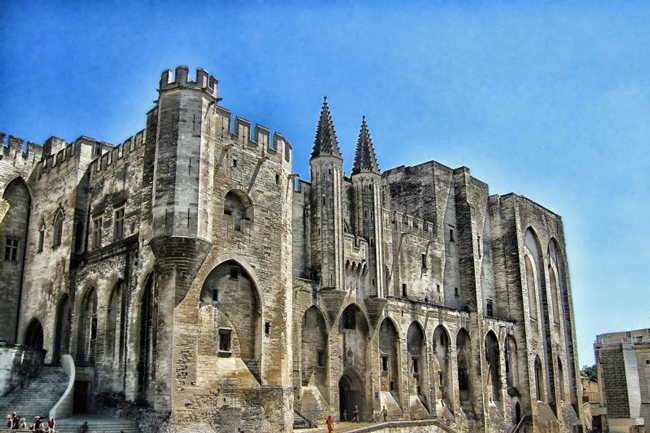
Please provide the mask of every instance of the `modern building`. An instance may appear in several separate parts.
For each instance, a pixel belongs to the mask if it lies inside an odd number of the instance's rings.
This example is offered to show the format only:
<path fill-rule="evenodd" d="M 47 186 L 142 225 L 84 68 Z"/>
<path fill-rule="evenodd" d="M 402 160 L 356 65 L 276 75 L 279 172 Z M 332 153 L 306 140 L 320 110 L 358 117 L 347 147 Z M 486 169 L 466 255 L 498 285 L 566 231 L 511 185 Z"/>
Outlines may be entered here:
<path fill-rule="evenodd" d="M 601 406 L 605 408 L 605 416 L 601 415 L 601 431 L 616 433 L 644 433 L 650 430 L 650 329 L 640 329 L 632 331 L 610 333 L 598 335 L 594 346 L 598 372 L 598 379 Z"/>

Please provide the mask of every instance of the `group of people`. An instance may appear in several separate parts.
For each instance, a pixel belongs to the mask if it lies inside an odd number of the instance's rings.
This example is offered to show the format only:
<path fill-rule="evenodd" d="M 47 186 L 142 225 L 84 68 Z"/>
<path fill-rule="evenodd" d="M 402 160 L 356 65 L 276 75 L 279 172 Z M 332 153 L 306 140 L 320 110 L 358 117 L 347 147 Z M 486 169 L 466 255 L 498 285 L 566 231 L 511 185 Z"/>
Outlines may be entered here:
<path fill-rule="evenodd" d="M 56 420 L 52 417 L 48 417 L 46 425 L 44 417 L 36 416 L 33 423 L 28 427 L 25 417 L 19 417 L 15 411 L 11 415 L 6 415 L 6 428 L 14 430 L 29 431 L 48 433 L 55 433 Z"/>
<path fill-rule="evenodd" d="M 330 415 L 326 420 L 326 425 L 329 433 L 335 433 L 334 424 L 334 420 Z M 359 410 L 357 405 L 355 405 L 353 411 L 353 417 L 352 421 L 356 422 L 360 422 L 359 414 Z M 382 419 L 383 417 L 383 422 L 387 422 L 387 418 L 388 414 L 387 410 L 384 405 L 381 412 Z M 348 421 L 347 410 L 344 410 L 341 417 L 341 421 Z M 373 412 L 373 422 L 377 422 L 377 417 Z"/>

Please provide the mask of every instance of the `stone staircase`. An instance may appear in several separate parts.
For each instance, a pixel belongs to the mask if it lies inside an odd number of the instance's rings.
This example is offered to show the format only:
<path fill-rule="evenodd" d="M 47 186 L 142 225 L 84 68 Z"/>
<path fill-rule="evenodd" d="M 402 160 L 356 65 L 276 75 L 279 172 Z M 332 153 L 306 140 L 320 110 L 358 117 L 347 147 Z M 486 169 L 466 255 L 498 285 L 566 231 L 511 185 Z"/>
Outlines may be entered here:
<path fill-rule="evenodd" d="M 50 410 L 58 401 L 65 391 L 68 383 L 68 377 L 60 367 L 48 366 L 43 366 L 38 377 L 31 381 L 22 389 L 18 388 L 14 390 L 8 395 L 3 398 L 3 404 L 0 408 L 0 413 L 5 414 L 9 414 L 15 412 L 21 417 L 25 417 L 28 425 L 31 425 L 34 421 L 35 416 L 41 416 L 47 419 Z"/>
<path fill-rule="evenodd" d="M 57 433 L 78 433 L 84 422 L 88 422 L 88 433 L 95 431 L 99 433 L 118 433 L 122 431 L 125 433 L 141 433 L 137 423 L 138 422 L 100 415 L 74 415 L 73 417 L 57 420 L 57 424 L 56 429 Z"/>
<path fill-rule="evenodd" d="M 244 359 L 244 362 L 253 375 L 257 380 L 260 384 L 261 382 L 261 378 L 258 367 L 257 361 L 254 360 Z"/>

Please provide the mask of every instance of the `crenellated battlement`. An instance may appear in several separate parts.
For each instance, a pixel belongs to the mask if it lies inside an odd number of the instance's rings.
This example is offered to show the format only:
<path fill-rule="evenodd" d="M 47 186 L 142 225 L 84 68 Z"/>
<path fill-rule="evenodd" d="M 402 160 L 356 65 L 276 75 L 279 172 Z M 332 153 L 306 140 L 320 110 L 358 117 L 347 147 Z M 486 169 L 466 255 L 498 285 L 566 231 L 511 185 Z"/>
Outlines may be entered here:
<path fill-rule="evenodd" d="M 271 131 L 267 128 L 257 123 L 253 129 L 252 124 L 249 120 L 236 116 L 233 127 L 232 122 L 232 115 L 230 111 L 220 106 L 215 106 L 215 112 L 220 119 L 221 129 L 219 133 L 222 138 L 230 138 L 240 144 L 254 148 L 258 147 L 263 149 L 265 155 L 271 159 L 275 159 L 278 163 L 282 160 L 287 163 L 291 162 L 292 146 L 280 132 L 274 132 L 271 136 Z"/>
<path fill-rule="evenodd" d="M 34 160 L 41 159 L 43 154 L 43 146 L 29 141 L 25 147 L 25 140 L 11 135 L 7 136 L 5 132 L 0 132 L 0 143 L 2 146 L 2 158 L 6 158 L 15 160 L 19 157 L 25 160 L 30 159 Z"/>
<path fill-rule="evenodd" d="M 125 158 L 138 149 L 144 146 L 146 138 L 146 130 L 141 130 L 134 136 L 129 137 L 122 143 L 116 146 L 112 147 L 100 157 L 93 160 L 90 165 L 91 184 L 94 177 L 99 173 L 111 166 L 113 166 Z"/>
<path fill-rule="evenodd" d="M 215 77 L 210 75 L 204 68 L 197 68 L 195 81 L 189 80 L 189 68 L 186 66 L 180 66 L 175 69 L 175 73 L 173 76 L 171 70 L 167 70 L 162 73 L 159 91 L 161 92 L 169 90 L 182 88 L 185 89 L 191 89 L 202 90 L 216 99 L 218 99 L 218 81 Z"/>
<path fill-rule="evenodd" d="M 384 221 L 388 221 L 392 227 L 396 228 L 402 233 L 408 233 L 424 237 L 433 238 L 436 233 L 435 225 L 433 222 L 427 221 L 399 211 L 391 211 L 385 208 L 383 212 L 384 216 Z"/>

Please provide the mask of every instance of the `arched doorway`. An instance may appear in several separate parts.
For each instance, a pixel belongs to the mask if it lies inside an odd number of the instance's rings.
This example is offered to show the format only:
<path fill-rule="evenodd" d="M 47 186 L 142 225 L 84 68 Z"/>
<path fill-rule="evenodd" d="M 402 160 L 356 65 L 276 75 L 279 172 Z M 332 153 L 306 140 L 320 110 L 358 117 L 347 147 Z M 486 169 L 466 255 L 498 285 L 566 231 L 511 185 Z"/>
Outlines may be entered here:
<path fill-rule="evenodd" d="M 59 303 L 57 309 L 54 348 L 54 354 L 51 362 L 58 364 L 62 355 L 67 352 L 67 348 L 69 343 L 70 327 L 69 300 L 67 294 L 64 294 Z"/>
<path fill-rule="evenodd" d="M 347 368 L 339 381 L 339 414 L 341 420 L 353 420 L 355 410 L 355 406 L 359 414 L 360 421 L 363 417 L 364 389 L 362 380 L 356 371 Z"/>
<path fill-rule="evenodd" d="M 24 343 L 25 346 L 35 349 L 43 350 L 43 340 L 44 340 L 42 327 L 38 319 L 32 319 L 27 327 L 25 332 Z"/>

